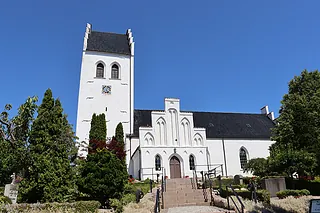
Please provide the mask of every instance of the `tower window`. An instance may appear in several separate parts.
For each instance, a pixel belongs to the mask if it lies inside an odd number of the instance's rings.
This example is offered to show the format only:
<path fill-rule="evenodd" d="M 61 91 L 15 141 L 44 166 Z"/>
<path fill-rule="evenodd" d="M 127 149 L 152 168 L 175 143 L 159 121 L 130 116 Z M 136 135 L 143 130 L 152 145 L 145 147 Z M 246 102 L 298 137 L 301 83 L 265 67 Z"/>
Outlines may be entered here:
<path fill-rule="evenodd" d="M 115 64 L 113 64 L 111 70 L 111 78 L 114 79 L 119 79 L 119 66 Z"/>
<path fill-rule="evenodd" d="M 99 63 L 96 68 L 96 78 L 104 78 L 104 65 L 101 63 Z"/>

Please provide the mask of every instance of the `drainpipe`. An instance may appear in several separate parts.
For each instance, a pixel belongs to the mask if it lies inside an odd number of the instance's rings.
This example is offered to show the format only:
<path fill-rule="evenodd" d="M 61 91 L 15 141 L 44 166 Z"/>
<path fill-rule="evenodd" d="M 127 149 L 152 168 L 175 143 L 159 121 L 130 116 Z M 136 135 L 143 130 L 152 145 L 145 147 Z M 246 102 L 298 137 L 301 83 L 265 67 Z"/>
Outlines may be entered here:
<path fill-rule="evenodd" d="M 222 138 L 222 142 L 223 148 L 224 160 L 225 168 L 226 178 L 228 176 L 227 167 L 226 155 L 225 148 L 224 138 Z"/>

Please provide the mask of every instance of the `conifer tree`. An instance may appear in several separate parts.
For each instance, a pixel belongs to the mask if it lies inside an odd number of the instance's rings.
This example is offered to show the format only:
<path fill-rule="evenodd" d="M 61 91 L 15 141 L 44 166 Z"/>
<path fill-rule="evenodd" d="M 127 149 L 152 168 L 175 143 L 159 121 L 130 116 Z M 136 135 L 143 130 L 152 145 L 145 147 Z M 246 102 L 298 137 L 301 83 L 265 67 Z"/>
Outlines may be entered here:
<path fill-rule="evenodd" d="M 103 114 L 96 115 L 95 112 L 92 117 L 91 124 L 91 126 L 89 134 L 89 155 L 90 153 L 94 153 L 96 152 L 98 148 L 102 149 L 106 147 L 106 122 L 105 115 Z"/>
<path fill-rule="evenodd" d="M 59 100 L 54 100 L 51 90 L 49 88 L 45 93 L 42 103 L 38 109 L 38 114 L 33 124 L 31 129 L 29 142 L 30 154 L 32 161 L 28 171 L 28 174 L 21 183 L 19 187 L 19 200 L 26 202 L 55 202 L 53 201 L 62 202 L 72 199 L 75 192 L 75 177 L 73 169 L 70 164 L 71 163 L 70 158 L 76 154 L 76 149 L 74 140 L 75 138 L 71 127 L 67 120 L 66 115 L 63 114 L 63 109 Z"/>
<path fill-rule="evenodd" d="M 103 205 L 107 199 L 114 198 L 119 198 L 123 192 L 125 184 L 127 180 L 127 171 L 125 165 L 113 153 L 106 149 L 106 122 L 104 114 L 97 115 L 93 113 L 89 135 L 90 140 L 89 151 L 86 161 L 85 161 L 79 166 L 80 176 L 78 179 L 78 186 L 80 191 L 89 195 L 92 199 L 99 200 Z"/>
<path fill-rule="evenodd" d="M 115 133 L 115 138 L 114 136 L 110 142 L 109 142 L 107 146 L 110 151 L 114 154 L 123 162 L 125 162 L 125 156 L 126 156 L 124 143 L 124 139 L 123 126 L 121 122 L 117 125 Z"/>
<path fill-rule="evenodd" d="M 123 126 L 121 122 L 117 125 L 115 135 L 115 139 L 120 143 L 124 144 L 124 137 Z"/>

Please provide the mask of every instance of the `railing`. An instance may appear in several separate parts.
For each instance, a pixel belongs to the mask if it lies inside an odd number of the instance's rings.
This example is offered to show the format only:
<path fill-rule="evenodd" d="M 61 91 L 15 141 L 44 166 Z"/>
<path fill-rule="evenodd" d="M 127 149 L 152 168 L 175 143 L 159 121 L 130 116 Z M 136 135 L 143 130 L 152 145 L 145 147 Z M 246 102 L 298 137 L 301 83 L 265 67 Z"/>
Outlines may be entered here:
<path fill-rule="evenodd" d="M 195 170 L 193 170 L 193 176 L 191 180 L 192 187 L 193 189 L 197 189 L 197 178 Z"/>
<path fill-rule="evenodd" d="M 221 174 L 221 176 L 224 176 L 223 165 L 224 164 L 210 164 L 206 165 L 195 165 L 195 170 L 197 174 L 197 171 L 201 171 L 205 173 L 211 173 L 215 176 L 213 177 L 217 177 L 217 175 Z"/>
<path fill-rule="evenodd" d="M 162 176 L 161 187 L 161 199 L 162 197 L 161 204 L 161 208 L 164 209 L 164 193 L 166 190 L 166 180 L 165 176 Z"/>
<path fill-rule="evenodd" d="M 238 195 L 234 189 L 231 184 L 228 186 L 226 186 L 226 191 L 227 195 L 226 193 L 227 198 L 228 210 L 230 210 L 230 203 L 229 199 L 231 199 L 231 200 L 239 213 L 244 213 L 244 205 Z M 229 197 L 228 188 L 230 188 L 237 199 L 239 201 L 240 207 L 238 207 L 238 206 L 234 200 L 230 195 Z M 241 207 L 241 211 L 240 209 Z"/>
<path fill-rule="evenodd" d="M 159 182 L 159 180 L 163 177 L 165 177 L 166 173 L 165 168 L 163 167 L 160 168 L 160 170 L 156 170 L 155 167 L 151 167 L 147 168 L 141 168 L 140 171 L 140 176 L 143 180 L 145 176 L 149 177 L 150 179 L 154 181 Z M 151 175 L 151 179 L 150 177 Z"/>
<path fill-rule="evenodd" d="M 160 189 L 157 189 L 156 194 L 156 199 L 154 209 L 154 213 L 156 213 L 160 212 Z"/>

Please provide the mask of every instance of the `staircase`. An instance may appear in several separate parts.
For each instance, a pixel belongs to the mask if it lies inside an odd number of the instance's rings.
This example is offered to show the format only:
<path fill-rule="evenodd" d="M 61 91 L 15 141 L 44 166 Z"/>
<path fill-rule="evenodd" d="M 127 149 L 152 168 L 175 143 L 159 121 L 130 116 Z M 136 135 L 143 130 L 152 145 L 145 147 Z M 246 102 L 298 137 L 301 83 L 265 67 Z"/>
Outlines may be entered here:
<path fill-rule="evenodd" d="M 166 209 L 174 207 L 187 206 L 207 206 L 211 205 L 209 199 L 208 202 L 204 202 L 204 198 L 203 191 L 200 189 L 192 189 L 191 179 L 187 178 L 180 178 L 178 179 L 168 179 L 166 184 L 166 192 L 164 192 L 164 208 Z"/>

